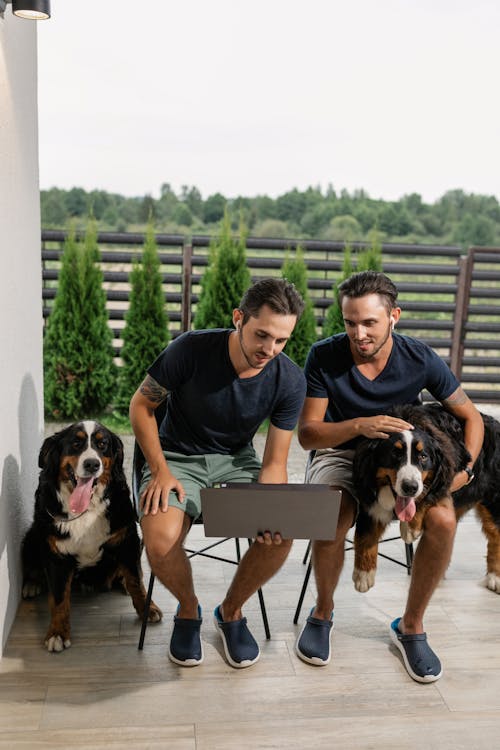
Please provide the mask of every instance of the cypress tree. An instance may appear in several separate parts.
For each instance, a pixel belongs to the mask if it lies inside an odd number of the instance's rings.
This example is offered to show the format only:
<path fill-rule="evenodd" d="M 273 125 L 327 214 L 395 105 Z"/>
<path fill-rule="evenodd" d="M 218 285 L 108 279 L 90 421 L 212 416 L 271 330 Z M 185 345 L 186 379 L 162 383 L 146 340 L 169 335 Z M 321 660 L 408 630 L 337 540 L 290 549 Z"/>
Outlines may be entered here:
<path fill-rule="evenodd" d="M 141 262 L 134 260 L 133 267 L 129 278 L 131 290 L 129 300 L 129 307 L 125 317 L 125 326 L 122 333 L 123 345 L 121 351 L 122 364 L 119 375 L 119 386 L 115 407 L 120 414 L 127 415 L 131 397 L 144 378 L 146 369 L 167 345 L 171 337 L 168 328 L 168 317 L 165 306 L 160 265 L 153 227 L 150 222 L 147 230 Z"/>
<path fill-rule="evenodd" d="M 69 232 L 63 254 L 58 289 L 52 312 L 48 320 L 44 342 L 44 379 L 46 415 L 57 419 L 81 419 L 99 414 L 109 403 L 115 385 L 116 371 L 113 361 L 112 332 L 109 327 L 102 273 L 98 265 L 99 256 L 95 226 L 92 221 L 88 226 L 83 245 L 76 242 L 73 229 Z"/>
<path fill-rule="evenodd" d="M 82 255 L 82 282 L 83 286 L 82 305 L 82 321 L 83 331 L 82 344 L 86 365 L 81 382 L 81 410 L 84 415 L 97 415 L 110 404 L 116 388 L 117 370 L 114 360 L 113 333 L 108 324 L 108 313 L 106 307 L 106 295 L 103 285 L 103 274 L 99 265 L 100 255 L 97 240 L 97 229 L 95 220 L 90 220 L 87 225 Z"/>
<path fill-rule="evenodd" d="M 46 416 L 58 419 L 70 418 L 79 413 L 80 407 L 79 380 L 82 367 L 82 355 L 80 338 L 81 304 L 82 291 L 80 253 L 75 237 L 74 227 L 71 227 L 66 239 L 62 256 L 57 292 L 51 313 L 47 321 L 43 345 L 44 389 L 45 412 Z"/>
<path fill-rule="evenodd" d="M 209 264 L 202 278 L 200 296 L 193 324 L 195 329 L 218 328 L 226 328 L 232 326 L 232 311 L 238 305 L 241 298 L 251 282 L 251 277 L 246 260 L 246 231 L 240 223 L 239 237 L 236 241 L 231 234 L 231 223 L 229 213 L 225 210 L 219 234 L 210 246 Z"/>
<path fill-rule="evenodd" d="M 304 300 L 305 306 L 301 317 L 298 321 L 286 346 L 285 352 L 298 366 L 303 367 L 310 348 L 317 338 L 315 316 L 307 285 L 307 271 L 302 248 L 298 247 L 294 259 L 287 254 L 282 270 L 282 276 L 294 284 Z"/>

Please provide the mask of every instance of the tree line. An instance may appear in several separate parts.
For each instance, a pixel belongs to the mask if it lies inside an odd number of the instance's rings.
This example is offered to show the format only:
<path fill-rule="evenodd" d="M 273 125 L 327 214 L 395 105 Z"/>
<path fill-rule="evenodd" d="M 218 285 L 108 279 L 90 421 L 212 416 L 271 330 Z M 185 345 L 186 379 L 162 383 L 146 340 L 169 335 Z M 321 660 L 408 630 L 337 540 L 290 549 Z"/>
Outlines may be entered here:
<path fill-rule="evenodd" d="M 67 190 L 56 188 L 41 191 L 42 227 L 46 229 L 65 229 L 70 224 L 83 229 L 90 214 L 94 217 L 101 231 L 143 231 L 152 218 L 157 232 L 188 234 L 214 234 L 226 211 L 231 211 L 233 231 L 242 219 L 251 236 L 336 240 L 350 242 L 370 240 L 376 230 L 379 241 L 413 243 L 495 246 L 500 245 L 500 204 L 495 196 L 469 194 L 460 189 L 450 190 L 433 203 L 425 203 L 418 193 L 407 194 L 397 201 L 374 200 L 363 190 L 337 192 L 332 185 L 325 190 L 312 186 L 304 190 L 292 189 L 275 198 L 265 196 L 229 198 L 218 192 L 203 198 L 197 187 L 183 186 L 177 194 L 168 183 L 163 183 L 158 199 L 150 195 L 129 197 L 100 190 L 86 191 L 78 186 Z"/>

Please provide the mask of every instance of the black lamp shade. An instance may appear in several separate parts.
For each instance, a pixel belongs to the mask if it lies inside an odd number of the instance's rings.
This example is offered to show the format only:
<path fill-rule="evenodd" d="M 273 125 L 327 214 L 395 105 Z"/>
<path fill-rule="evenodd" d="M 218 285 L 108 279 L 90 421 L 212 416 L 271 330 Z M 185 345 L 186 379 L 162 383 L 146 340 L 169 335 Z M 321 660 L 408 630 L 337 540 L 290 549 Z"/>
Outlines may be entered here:
<path fill-rule="evenodd" d="M 50 18 L 50 0 L 12 0 L 12 9 L 14 14 L 19 17 L 37 20 L 47 19 Z"/>

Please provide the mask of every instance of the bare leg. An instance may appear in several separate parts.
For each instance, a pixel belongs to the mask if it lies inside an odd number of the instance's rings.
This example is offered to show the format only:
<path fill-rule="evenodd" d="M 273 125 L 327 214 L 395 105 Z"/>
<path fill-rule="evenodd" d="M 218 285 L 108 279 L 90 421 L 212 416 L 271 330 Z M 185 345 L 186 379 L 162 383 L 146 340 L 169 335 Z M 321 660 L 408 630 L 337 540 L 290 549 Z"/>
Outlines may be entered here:
<path fill-rule="evenodd" d="M 276 574 L 283 564 L 289 554 L 292 544 L 292 540 L 283 540 L 280 545 L 269 545 L 262 543 L 254 542 L 241 560 L 221 607 L 221 613 L 225 621 L 234 621 L 242 618 L 242 606 L 248 599 L 272 577 Z"/>
<path fill-rule="evenodd" d="M 423 620 L 425 611 L 436 588 L 445 573 L 451 557 L 456 529 L 456 518 L 451 499 L 446 498 L 438 505 L 431 508 L 427 511 L 424 522 L 424 532 L 417 547 L 412 568 L 411 582 L 405 611 L 399 626 L 400 631 L 406 634 L 414 634 L 424 632 Z"/>
<path fill-rule="evenodd" d="M 198 600 L 195 593 L 191 565 L 182 545 L 190 527 L 190 519 L 184 512 L 172 506 L 167 512 L 144 516 L 141 523 L 146 550 L 151 567 L 154 573 L 179 602 L 178 616 L 182 618 L 198 618 Z"/>
<path fill-rule="evenodd" d="M 343 567 L 344 555 L 345 537 L 352 525 L 355 516 L 356 504 L 352 497 L 343 489 L 343 493 L 337 529 L 336 539 L 331 541 L 314 541 L 312 548 L 312 557 L 318 596 L 313 616 L 320 619 L 329 620 L 334 606 L 333 596 Z"/>

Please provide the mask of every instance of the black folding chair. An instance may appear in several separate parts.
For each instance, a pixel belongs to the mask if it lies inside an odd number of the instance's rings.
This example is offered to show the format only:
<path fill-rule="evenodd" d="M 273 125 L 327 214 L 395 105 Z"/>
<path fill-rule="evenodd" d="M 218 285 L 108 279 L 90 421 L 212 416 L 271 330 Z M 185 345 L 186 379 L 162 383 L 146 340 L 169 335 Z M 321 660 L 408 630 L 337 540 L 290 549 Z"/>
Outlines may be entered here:
<path fill-rule="evenodd" d="M 198 549 L 192 549 L 184 548 L 189 559 L 198 556 L 228 563 L 238 565 L 241 559 L 240 538 L 234 538 L 235 544 L 236 559 L 213 554 L 210 551 L 227 542 L 231 538 L 225 538 L 217 540 Z M 145 458 L 139 445 L 135 440 L 134 447 L 132 473 L 132 494 L 135 507 L 138 512 L 139 506 L 139 494 L 142 472 L 145 462 Z M 148 620 L 150 605 L 156 576 L 151 571 L 148 587 L 146 600 L 138 646 L 138 651 L 143 649 Z M 258 589 L 258 595 L 266 639 L 270 640 L 271 636 L 262 589 Z M 154 411 L 158 427 L 163 419 L 166 408 L 166 400 Z M 201 516 L 194 521 L 194 524 L 204 524 Z M 247 539 L 249 547 L 252 543 L 252 539 Z"/>
<path fill-rule="evenodd" d="M 297 624 L 312 570 L 311 549 L 311 541 L 309 541 L 303 560 L 304 566 L 307 562 L 307 568 L 293 620 L 294 624 Z M 412 543 L 404 543 L 405 549 L 405 555 L 406 563 L 398 559 L 378 551 L 378 556 L 390 561 L 405 568 L 410 576 L 413 562 L 414 551 Z M 308 472 L 310 464 L 314 456 L 315 451 L 310 451 L 305 470 L 305 481 L 308 482 Z M 352 539 L 346 537 L 346 542 L 345 551 L 350 551 L 355 547 Z M 400 536 L 394 536 L 380 540 L 379 545 L 390 541 L 400 540 Z"/>

